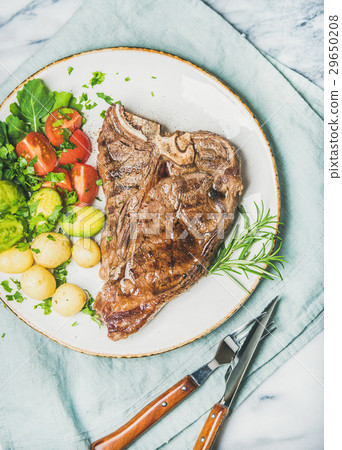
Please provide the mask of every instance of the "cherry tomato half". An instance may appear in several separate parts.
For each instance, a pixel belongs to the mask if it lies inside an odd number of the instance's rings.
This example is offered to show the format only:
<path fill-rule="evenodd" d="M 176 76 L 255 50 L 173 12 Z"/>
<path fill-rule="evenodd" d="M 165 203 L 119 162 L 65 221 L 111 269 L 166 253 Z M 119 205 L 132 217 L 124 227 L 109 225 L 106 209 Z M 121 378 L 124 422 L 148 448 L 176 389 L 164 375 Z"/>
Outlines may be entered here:
<path fill-rule="evenodd" d="M 64 173 L 66 177 L 62 181 L 54 183 L 50 181 L 46 181 L 45 180 L 41 187 L 51 187 L 53 188 L 58 187 L 62 189 L 66 189 L 69 191 L 73 190 L 71 182 L 71 178 L 70 174 L 66 169 L 58 167 L 57 167 L 51 172 L 56 173 Z"/>
<path fill-rule="evenodd" d="M 85 133 L 78 129 L 69 137 L 70 142 L 76 145 L 75 148 L 63 150 L 59 159 L 59 164 L 64 165 L 68 164 L 81 163 L 85 163 L 88 159 L 91 153 L 91 144 L 89 139 Z"/>
<path fill-rule="evenodd" d="M 87 164 L 76 163 L 73 168 L 71 172 L 72 184 L 78 195 L 79 202 L 75 204 L 78 206 L 84 206 L 92 204 L 98 192 L 98 187 L 96 182 L 99 178 L 96 170 L 91 166 Z"/>
<path fill-rule="evenodd" d="M 36 132 L 29 132 L 27 136 L 16 145 L 16 154 L 19 156 L 23 156 L 27 161 L 31 161 L 37 155 L 37 161 L 34 165 L 34 170 L 37 175 L 45 175 L 50 172 L 54 169 L 57 163 L 57 159 L 56 152 L 50 144 L 47 138 L 43 134 Z"/>
<path fill-rule="evenodd" d="M 50 141 L 54 146 L 58 146 L 62 144 L 63 140 L 63 128 L 66 128 L 72 133 L 77 129 L 81 127 L 82 123 L 82 117 L 76 110 L 69 108 L 58 108 L 50 114 L 46 121 L 45 126 L 45 133 Z"/>

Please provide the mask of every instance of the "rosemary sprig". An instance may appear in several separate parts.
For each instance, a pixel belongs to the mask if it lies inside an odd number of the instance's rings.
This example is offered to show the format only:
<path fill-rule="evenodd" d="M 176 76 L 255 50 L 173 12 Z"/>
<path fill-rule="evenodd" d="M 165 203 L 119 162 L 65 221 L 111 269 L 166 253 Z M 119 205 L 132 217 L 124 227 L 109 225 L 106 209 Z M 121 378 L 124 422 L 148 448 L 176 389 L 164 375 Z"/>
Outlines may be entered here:
<path fill-rule="evenodd" d="M 248 278 L 248 274 L 254 274 L 270 280 L 277 278 L 283 279 L 279 269 L 274 263 L 278 263 L 283 267 L 287 261 L 279 253 L 282 244 L 281 239 L 276 233 L 276 227 L 279 223 L 276 216 L 272 216 L 269 210 L 265 212 L 263 201 L 260 209 L 255 202 L 257 214 L 256 221 L 251 223 L 243 206 L 239 206 L 238 210 L 244 219 L 244 230 L 238 234 L 238 225 L 233 231 L 231 238 L 226 247 L 223 243 L 216 260 L 209 270 L 209 273 L 222 275 L 222 272 L 228 276 L 244 290 L 249 294 L 249 291 L 236 278 L 233 274 L 240 275 L 244 274 Z M 257 242 L 261 242 L 261 249 L 252 255 L 252 248 Z M 267 267 L 274 269 L 274 272 L 270 272 Z"/>

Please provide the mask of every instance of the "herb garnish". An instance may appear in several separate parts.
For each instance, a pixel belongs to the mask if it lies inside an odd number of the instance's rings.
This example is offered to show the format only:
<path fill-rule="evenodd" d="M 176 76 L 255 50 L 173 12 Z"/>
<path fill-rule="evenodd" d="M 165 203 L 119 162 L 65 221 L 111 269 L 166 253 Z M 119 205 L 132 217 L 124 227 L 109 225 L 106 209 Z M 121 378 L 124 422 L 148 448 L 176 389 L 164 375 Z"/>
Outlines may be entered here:
<path fill-rule="evenodd" d="M 65 180 L 65 173 L 61 172 L 57 173 L 53 172 L 50 172 L 45 176 L 45 180 L 53 183 L 57 183 L 62 181 Z"/>
<path fill-rule="evenodd" d="M 103 180 L 102 179 L 98 179 L 96 182 L 97 187 L 98 186 L 102 186 L 103 184 Z"/>
<path fill-rule="evenodd" d="M 96 95 L 100 98 L 101 98 L 107 102 L 107 103 L 111 105 L 113 103 L 113 99 L 109 96 L 104 94 L 105 93 L 99 92 L 97 92 Z"/>
<path fill-rule="evenodd" d="M 47 237 L 49 240 L 56 241 L 56 239 L 50 234 L 48 234 Z"/>
<path fill-rule="evenodd" d="M 67 70 L 68 70 L 68 71 L 69 76 L 74 69 L 73 67 L 69 66 Z"/>
<path fill-rule="evenodd" d="M 67 279 L 68 272 L 66 269 L 66 268 L 70 263 L 72 261 L 68 260 L 66 261 L 54 269 L 53 270 L 53 274 L 56 280 L 57 287 L 58 287 L 63 284 L 66 283 Z"/>
<path fill-rule="evenodd" d="M 100 84 L 105 80 L 105 76 L 106 74 L 99 71 L 93 72 L 93 76 L 90 80 L 89 83 L 91 87 L 93 87 Z"/>
<path fill-rule="evenodd" d="M 7 292 L 11 293 L 13 289 L 9 286 L 9 281 L 7 280 L 5 280 L 0 283 L 4 290 Z"/>
<path fill-rule="evenodd" d="M 154 97 L 154 93 L 155 92 L 151 91 L 151 96 Z"/>
<path fill-rule="evenodd" d="M 107 236 L 107 242 L 109 242 L 114 238 L 112 236 Z"/>
<path fill-rule="evenodd" d="M 78 325 L 78 323 L 76 320 L 72 325 L 72 327 L 74 327 Z"/>
<path fill-rule="evenodd" d="M 274 263 L 278 262 L 283 268 L 283 264 L 287 262 L 284 258 L 278 254 L 281 248 L 281 241 L 275 250 L 274 244 L 282 239 L 276 234 L 276 227 L 278 224 L 276 216 L 271 216 L 270 209 L 265 213 L 263 202 L 260 209 L 255 203 L 257 214 L 256 221 L 251 224 L 245 210 L 242 206 L 238 209 L 244 220 L 244 230 L 238 234 L 238 228 L 236 225 L 231 238 L 226 247 L 223 245 L 219 252 L 216 260 L 209 270 L 209 274 L 217 274 L 222 275 L 220 272 L 224 273 L 240 286 L 244 291 L 249 292 L 232 274 L 242 275 L 243 273 L 248 279 L 248 274 L 254 274 L 261 277 L 272 280 L 276 278 L 282 279 L 281 273 Z M 251 257 L 251 254 L 253 245 L 259 242 L 263 247 Z M 274 274 L 261 266 L 269 266 L 275 270 Z"/>
<path fill-rule="evenodd" d="M 124 80 L 125 82 L 126 80 L 126 82 L 131 80 L 130 77 L 126 77 Z"/>
<path fill-rule="evenodd" d="M 84 104 L 86 110 L 88 110 L 92 109 L 97 106 L 97 103 L 95 102 L 94 101 L 92 105 L 91 102 L 90 104 L 91 100 L 88 100 L 85 104 L 85 106 Z"/>
<path fill-rule="evenodd" d="M 100 114 L 101 118 L 105 119 L 103 118 L 105 118 L 106 110 L 103 110 Z"/>
<path fill-rule="evenodd" d="M 34 253 L 39 254 L 40 253 L 40 249 L 38 249 L 31 247 L 31 249 Z"/>
<path fill-rule="evenodd" d="M 93 307 L 95 300 L 89 292 L 90 291 L 85 290 L 88 296 L 88 298 L 85 304 L 85 305 L 81 311 L 81 312 L 90 316 L 93 321 L 97 323 L 100 328 L 102 324 L 99 319 L 99 317 L 94 308 Z"/>
<path fill-rule="evenodd" d="M 52 301 L 52 297 L 50 297 L 42 301 L 42 303 L 40 303 L 34 306 L 34 309 L 36 309 L 39 307 L 43 309 L 44 313 L 44 315 L 48 315 L 51 313 Z"/>

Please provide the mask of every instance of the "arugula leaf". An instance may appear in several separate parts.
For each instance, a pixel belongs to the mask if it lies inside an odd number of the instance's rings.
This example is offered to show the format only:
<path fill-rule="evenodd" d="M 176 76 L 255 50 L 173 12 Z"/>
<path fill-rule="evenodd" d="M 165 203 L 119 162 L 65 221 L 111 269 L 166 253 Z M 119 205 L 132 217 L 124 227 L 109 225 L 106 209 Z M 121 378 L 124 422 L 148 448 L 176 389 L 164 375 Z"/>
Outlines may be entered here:
<path fill-rule="evenodd" d="M 34 131 L 38 131 L 41 119 L 48 113 L 50 112 L 55 102 L 55 97 L 54 93 L 50 92 L 41 79 L 32 79 L 24 85 L 22 90 L 17 92 L 17 98 L 22 116 L 31 126 Z"/>
<path fill-rule="evenodd" d="M 11 104 L 10 105 L 10 111 L 12 114 L 12 115 L 17 117 L 21 120 L 25 120 L 21 112 L 19 105 L 17 103 L 13 103 Z"/>
<path fill-rule="evenodd" d="M 8 128 L 8 134 L 11 141 L 15 146 L 19 141 L 20 141 L 25 138 L 28 133 L 30 132 L 30 128 L 24 121 L 13 115 L 9 115 L 6 119 L 6 121 Z"/>
<path fill-rule="evenodd" d="M 100 84 L 105 80 L 105 76 L 106 74 L 99 71 L 93 72 L 93 77 L 90 79 L 89 84 L 93 87 Z"/>
<path fill-rule="evenodd" d="M 95 94 L 100 98 L 104 99 L 107 103 L 111 105 L 113 103 L 113 99 L 109 96 L 105 95 L 104 93 L 98 92 Z"/>
<path fill-rule="evenodd" d="M 72 96 L 68 106 L 73 109 L 77 110 L 80 114 L 82 111 L 82 104 L 78 103 L 76 97 Z M 85 123 L 85 119 L 83 118 L 84 119 L 84 123 Z"/>

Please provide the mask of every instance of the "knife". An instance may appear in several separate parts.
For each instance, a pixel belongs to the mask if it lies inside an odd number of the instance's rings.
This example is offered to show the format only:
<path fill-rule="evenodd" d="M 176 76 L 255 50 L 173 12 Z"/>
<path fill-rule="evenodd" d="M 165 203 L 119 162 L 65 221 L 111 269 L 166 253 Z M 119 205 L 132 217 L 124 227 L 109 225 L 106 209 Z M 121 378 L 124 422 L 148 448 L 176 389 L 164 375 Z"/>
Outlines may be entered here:
<path fill-rule="evenodd" d="M 91 450 L 120 450 L 127 447 L 167 414 L 195 390 L 202 385 L 217 368 L 223 365 L 231 363 L 241 346 L 243 339 L 245 339 L 250 328 L 256 321 L 260 321 L 266 313 L 262 312 L 258 317 L 253 319 L 236 330 L 224 338 L 219 344 L 215 356 L 209 363 L 205 364 L 197 370 L 191 374 L 186 376 L 181 380 L 146 406 L 135 416 L 119 429 L 108 435 L 98 440 L 91 445 Z"/>
<path fill-rule="evenodd" d="M 219 402 L 214 405 L 196 442 L 193 450 L 209 450 L 212 446 L 216 438 L 225 419 L 228 415 L 232 404 L 238 391 L 240 385 L 259 343 L 263 336 L 277 301 L 279 297 L 275 297 L 265 309 L 263 315 L 260 320 L 255 321 L 241 348 L 237 353 L 234 359 L 228 368 L 225 378 L 226 380 L 226 387 L 224 395 Z"/>

